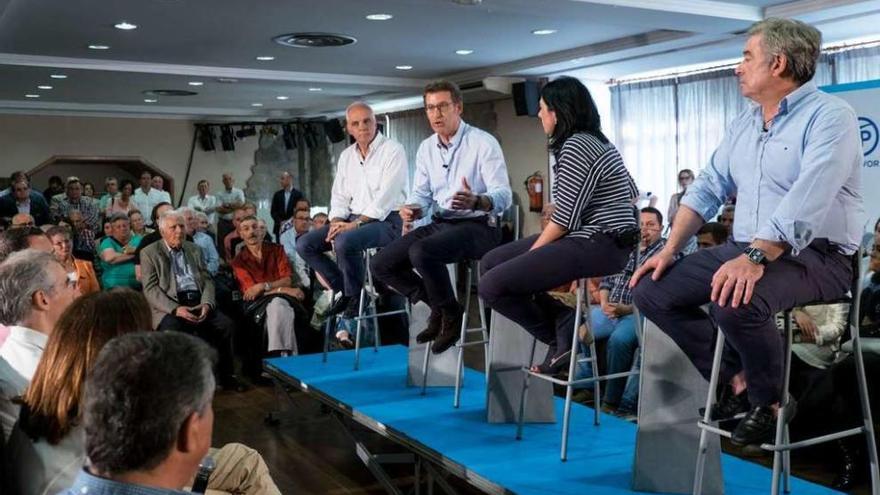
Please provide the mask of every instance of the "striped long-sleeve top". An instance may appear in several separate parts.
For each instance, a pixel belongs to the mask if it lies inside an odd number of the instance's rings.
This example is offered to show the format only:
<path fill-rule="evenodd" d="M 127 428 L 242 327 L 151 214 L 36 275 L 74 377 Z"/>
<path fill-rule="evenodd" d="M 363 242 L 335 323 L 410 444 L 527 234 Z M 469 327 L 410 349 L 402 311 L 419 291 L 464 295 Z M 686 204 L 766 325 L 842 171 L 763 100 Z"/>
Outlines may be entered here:
<path fill-rule="evenodd" d="M 611 143 L 603 143 L 595 136 L 585 133 L 577 133 L 567 139 L 556 156 L 556 162 L 553 167 L 555 182 L 553 193 L 555 209 L 551 218 L 553 222 L 568 230 L 568 236 L 589 238 L 598 233 L 618 232 L 638 228 L 632 200 L 639 194 L 636 184 L 626 169 L 616 148 Z"/>

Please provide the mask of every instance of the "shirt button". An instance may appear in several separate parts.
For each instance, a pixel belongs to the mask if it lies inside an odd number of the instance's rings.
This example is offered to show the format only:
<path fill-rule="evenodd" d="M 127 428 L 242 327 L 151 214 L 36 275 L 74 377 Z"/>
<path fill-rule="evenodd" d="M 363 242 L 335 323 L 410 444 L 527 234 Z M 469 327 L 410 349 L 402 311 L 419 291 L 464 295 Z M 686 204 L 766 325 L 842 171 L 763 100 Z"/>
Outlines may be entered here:
<path fill-rule="evenodd" d="M 88 493 L 88 487 L 85 487 L 85 486 L 80 489 L 81 493 L 84 494 Z"/>

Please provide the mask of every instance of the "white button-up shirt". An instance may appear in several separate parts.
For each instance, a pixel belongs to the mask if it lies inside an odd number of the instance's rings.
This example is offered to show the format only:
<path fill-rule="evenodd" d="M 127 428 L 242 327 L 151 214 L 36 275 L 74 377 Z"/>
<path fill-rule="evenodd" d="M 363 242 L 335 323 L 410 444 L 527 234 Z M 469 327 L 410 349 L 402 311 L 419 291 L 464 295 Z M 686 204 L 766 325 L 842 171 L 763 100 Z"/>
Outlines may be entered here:
<path fill-rule="evenodd" d="M 406 191 L 409 179 L 407 160 L 403 146 L 396 141 L 378 133 L 370 144 L 366 157 L 362 157 L 356 142 L 341 152 L 331 192 L 330 218 L 347 218 L 352 214 L 361 215 L 383 221 L 391 211 L 397 210 L 406 202 Z"/>
<path fill-rule="evenodd" d="M 490 134 L 463 121 L 448 146 L 443 144 L 436 133 L 423 141 L 417 152 L 415 173 L 412 191 L 407 202 L 420 204 L 424 210 L 433 207 L 435 213 L 444 218 L 462 218 L 477 217 L 490 214 L 484 211 L 456 210 L 451 209 L 451 201 L 456 192 L 462 190 L 462 178 L 467 179 L 473 193 L 479 195 L 486 195 L 491 199 L 493 207 L 492 214 L 499 215 L 509 207 L 512 201 L 512 194 L 505 162 L 501 148 L 497 140 Z"/>
<path fill-rule="evenodd" d="M 140 212 L 142 213 L 146 223 L 152 225 L 152 221 L 151 216 L 153 208 L 158 204 L 164 202 L 171 203 L 170 194 L 166 191 L 161 191 L 152 187 L 146 194 L 140 187 L 136 189 L 132 199 Z"/>
<path fill-rule="evenodd" d="M 245 197 L 244 193 L 241 189 L 233 187 L 229 192 L 224 187 L 215 194 L 219 206 L 226 204 L 236 203 L 240 205 L 243 205 L 245 201 Z M 220 218 L 226 220 L 232 220 L 233 216 L 232 212 L 224 214 L 220 214 Z"/>
<path fill-rule="evenodd" d="M 0 427 L 2 427 L 3 439 L 7 439 L 19 415 L 19 405 L 12 403 L 12 398 L 23 394 L 34 374 L 48 339 L 48 335 L 20 326 L 11 326 L 9 336 L 0 349 Z"/>
<path fill-rule="evenodd" d="M 216 196 L 208 194 L 203 198 L 197 194 L 188 199 L 187 206 L 192 209 L 203 212 L 207 215 L 209 224 L 215 224 L 217 219 L 216 209 L 219 204 L 219 202 Z"/>

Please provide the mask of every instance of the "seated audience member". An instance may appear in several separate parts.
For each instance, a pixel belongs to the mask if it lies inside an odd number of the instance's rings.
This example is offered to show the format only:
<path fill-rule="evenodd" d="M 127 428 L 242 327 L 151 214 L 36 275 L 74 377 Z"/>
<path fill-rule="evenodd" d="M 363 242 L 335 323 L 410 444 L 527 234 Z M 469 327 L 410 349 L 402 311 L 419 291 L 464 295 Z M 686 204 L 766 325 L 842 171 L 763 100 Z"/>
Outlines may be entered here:
<path fill-rule="evenodd" d="M 43 225 L 51 222 L 51 217 L 48 204 L 40 193 L 32 191 L 27 179 L 23 178 L 12 184 L 12 193 L 0 198 L 0 217 L 11 218 L 19 214 L 28 214 L 32 217 L 36 225 Z"/>
<path fill-rule="evenodd" d="M 151 181 L 151 186 L 158 191 L 165 192 L 164 187 L 164 178 L 160 175 L 154 175 Z"/>
<path fill-rule="evenodd" d="M 83 182 L 83 196 L 91 199 L 95 199 L 95 190 L 94 185 L 90 182 Z"/>
<path fill-rule="evenodd" d="M 40 229 L 35 227 L 23 227 L 4 231 L 0 236 L 0 263 L 6 260 L 12 253 L 30 248 L 52 253 L 53 249 L 51 242 L 44 232 Z"/>
<path fill-rule="evenodd" d="M 136 209 L 129 210 L 128 216 L 130 220 L 130 226 L 132 233 L 144 237 L 154 231 L 146 227 L 146 222 L 142 212 Z"/>
<path fill-rule="evenodd" d="M 151 224 L 156 228 L 148 234 L 142 238 L 135 253 L 134 259 L 136 275 L 139 281 L 141 278 L 140 265 L 141 259 L 140 255 L 142 250 L 156 242 L 160 241 L 162 237 L 161 233 L 157 227 L 158 218 L 165 213 L 173 210 L 173 206 L 169 203 L 163 202 L 156 205 L 151 212 Z M 192 242 L 193 240 L 191 236 L 187 234 L 185 240 Z"/>
<path fill-rule="evenodd" d="M 327 213 L 320 212 L 315 214 L 312 218 L 312 225 L 314 229 L 319 229 L 325 226 L 329 222 L 329 218 Z"/>
<path fill-rule="evenodd" d="M 35 227 L 36 223 L 34 219 L 30 214 L 24 213 L 19 213 L 12 216 L 10 224 L 10 228 L 29 227 Z"/>
<path fill-rule="evenodd" d="M 86 453 L 89 463 L 78 472 L 75 482 L 61 495 L 104 494 L 171 494 L 192 485 L 200 464 L 208 453 L 212 438 L 214 381 L 212 374 L 212 352 L 200 339 L 176 332 L 140 332 L 126 334 L 112 340 L 101 350 L 86 381 L 81 407 Z M 208 482 L 208 489 L 240 494 L 280 494 L 260 456 L 253 450 L 240 445 L 223 447 L 214 457 L 217 467 Z"/>
<path fill-rule="evenodd" d="M 310 287 L 309 267 L 307 263 L 297 251 L 297 241 L 304 235 L 309 232 L 309 226 L 310 220 L 308 210 L 297 210 L 294 214 L 292 224 L 293 228 L 286 230 L 281 234 L 280 243 L 284 249 L 288 259 L 296 274 L 296 285 L 307 288 Z"/>
<path fill-rule="evenodd" d="M 140 176 L 139 181 L 139 187 L 134 192 L 133 200 L 138 210 L 144 213 L 153 212 L 156 207 L 162 203 L 171 203 L 170 195 L 166 192 L 152 187 L 152 174 L 148 171 L 143 171 Z M 157 217 L 153 216 L 149 219 L 149 226 L 153 225 Z"/>
<path fill-rule="evenodd" d="M 99 227 L 99 214 L 97 202 L 82 195 L 83 187 L 78 177 L 71 176 L 67 179 L 65 195 L 59 198 L 53 198 L 50 207 L 50 212 L 53 219 L 57 221 L 63 218 L 70 218 L 73 210 L 80 212 L 86 225 L 92 232 L 97 231 Z"/>
<path fill-rule="evenodd" d="M 216 212 L 219 205 L 219 202 L 216 196 L 209 194 L 210 185 L 207 180 L 203 179 L 198 182 L 197 187 L 198 193 L 188 199 L 187 206 L 196 212 L 205 214 L 207 218 L 208 223 L 212 225 L 216 222 Z"/>
<path fill-rule="evenodd" d="M 226 255 L 227 264 L 231 264 L 232 261 L 239 252 L 238 246 L 242 241 L 239 231 L 238 226 L 241 220 L 246 217 L 251 216 L 256 217 L 256 213 L 257 209 L 255 205 L 251 203 L 245 203 L 244 205 L 234 210 L 233 213 L 232 223 L 235 229 L 227 234 L 223 240 L 224 252 Z"/>
<path fill-rule="evenodd" d="M 83 295 L 89 294 L 95 292 L 99 292 L 101 288 L 98 282 L 92 262 L 85 260 L 75 259 L 72 253 L 72 243 L 69 228 L 61 226 L 52 226 L 46 233 L 52 243 L 53 249 L 53 253 L 57 261 L 62 264 L 72 280 L 76 280 L 79 292 Z"/>
<path fill-rule="evenodd" d="M 78 294 L 75 284 L 68 277 L 67 273 L 50 252 L 27 249 L 13 254 L 0 265 L 0 299 L 5 303 L 0 306 L 0 323 L 10 327 L 10 333 L 0 350 L 0 425 L 3 437 L 0 444 L 7 438 L 18 416 L 18 406 L 11 401 L 22 394 L 33 376 L 46 344 L 47 339 L 64 310 L 68 307 Z"/>
<path fill-rule="evenodd" d="M 301 237 L 297 244 L 298 253 L 312 268 L 329 282 L 333 290 L 343 294 L 328 311 L 327 315 L 342 314 L 344 318 L 353 318 L 358 314 L 361 291 L 365 278 L 364 250 L 383 247 L 401 236 L 402 222 L 398 210 L 406 201 L 408 174 L 406 155 L 402 145 L 378 132 L 376 118 L 371 107 L 362 102 L 354 102 L 346 108 L 347 131 L 356 141 L 341 153 L 331 193 L 330 225 L 313 231 Z M 337 254 L 335 262 L 326 257 L 324 253 L 332 250 Z"/>
<path fill-rule="evenodd" d="M 65 191 L 64 183 L 61 177 L 57 176 L 50 176 L 47 189 L 43 191 L 44 200 L 49 204 L 55 196 L 62 195 Z"/>
<path fill-rule="evenodd" d="M 9 186 L 4 189 L 0 190 L 0 198 L 2 198 L 11 195 L 13 192 L 13 186 L 18 182 L 24 180 L 28 182 L 29 178 L 25 172 L 20 170 L 12 172 L 9 178 Z"/>
<path fill-rule="evenodd" d="M 77 210 L 71 210 L 69 213 L 69 223 L 72 227 L 72 243 L 73 241 L 72 251 L 76 257 L 82 259 L 93 260 L 96 249 L 96 237 L 95 232 L 85 221 L 82 213 Z"/>
<path fill-rule="evenodd" d="M 728 204 L 723 206 L 722 210 L 717 219 L 723 226 L 727 228 L 728 232 L 731 233 L 733 228 L 735 212 L 735 204 Z"/>
<path fill-rule="evenodd" d="M 310 203 L 306 198 L 297 199 L 293 212 L 301 210 L 311 211 Z M 279 235 L 293 227 L 294 221 L 293 214 L 291 217 L 283 221 L 281 225 Z"/>
<path fill-rule="evenodd" d="M 213 281 L 207 270 L 198 246 L 184 240 L 186 228 L 184 215 L 176 211 L 165 211 L 155 223 L 161 234 L 161 240 L 146 247 L 141 253 L 141 262 L 143 291 L 151 307 L 154 327 L 161 331 L 172 330 L 196 335 L 208 342 L 216 349 L 220 358 L 218 372 L 221 385 L 227 388 L 239 387 L 233 375 L 232 335 L 234 330 L 232 320 L 216 310 L 215 289 Z"/>
<path fill-rule="evenodd" d="M 863 282 L 863 288 L 860 297 L 860 312 L 859 317 L 860 329 L 862 335 L 874 337 L 880 336 L 880 249 L 875 245 L 871 252 L 868 265 L 868 271 Z"/>
<path fill-rule="evenodd" d="M 282 355 L 297 354 L 297 346 L 294 330 L 294 308 L 288 298 L 301 302 L 305 296 L 301 289 L 293 286 L 293 272 L 281 245 L 263 243 L 260 237 L 256 218 L 248 215 L 239 222 L 238 230 L 245 246 L 232 262 L 233 271 L 242 292 L 245 303 L 245 313 L 259 322 L 264 321 L 268 337 L 268 350 L 271 354 Z"/>
<path fill-rule="evenodd" d="M 258 219 L 258 226 L 259 232 L 261 236 L 261 242 L 274 243 L 274 239 L 270 233 L 269 235 L 267 223 L 262 219 Z M 234 248 L 239 252 L 242 246 L 240 244 Z"/>
<path fill-rule="evenodd" d="M 135 186 L 131 180 L 126 179 L 121 182 L 118 194 L 110 195 L 105 196 L 106 202 L 102 200 L 101 204 L 105 205 L 102 210 L 108 218 L 115 213 L 123 213 L 128 214 L 137 209 L 132 197 Z M 140 224 L 139 229 L 143 228 Z"/>
<path fill-rule="evenodd" d="M 633 272 L 648 258 L 661 250 L 665 244 L 665 240 L 661 237 L 662 225 L 662 214 L 656 208 L 648 207 L 640 211 L 640 222 L 641 236 L 639 248 L 639 264 L 635 263 L 635 252 L 631 255 L 624 270 L 620 273 L 602 278 L 600 285 L 600 306 L 591 310 L 591 320 L 594 339 L 608 339 L 607 350 L 607 375 L 640 369 L 637 354 L 639 343 L 636 333 L 636 323 L 633 308 L 631 291 L 628 284 Z M 639 377 L 636 375 L 625 378 L 609 380 L 605 388 L 604 397 L 604 407 L 608 410 L 616 410 L 617 414 L 627 416 L 635 414 L 637 405 Z"/>
<path fill-rule="evenodd" d="M 99 211 L 103 213 L 108 209 L 114 199 L 120 195 L 120 181 L 115 177 L 109 176 L 104 179 L 104 191 L 98 199 L 98 203 Z M 133 186 L 130 195 L 133 194 Z"/>
<path fill-rule="evenodd" d="M 180 208 L 183 214 L 187 225 L 187 235 L 192 236 L 194 242 L 200 249 L 208 271 L 212 276 L 216 275 L 219 269 L 219 265 L 220 259 L 213 239 L 205 232 L 208 224 L 208 218 L 206 214 L 202 212 L 194 212 L 189 208 Z"/>
<path fill-rule="evenodd" d="M 117 213 L 110 218 L 112 234 L 100 242 L 99 248 L 101 269 L 101 285 L 106 290 L 116 287 L 127 287 L 137 289 L 141 287 L 136 277 L 135 268 L 135 252 L 142 238 L 138 235 L 131 233 L 129 219 L 125 214 Z"/>
<path fill-rule="evenodd" d="M 698 230 L 696 236 L 698 249 L 705 249 L 725 244 L 730 233 L 729 228 L 719 222 L 707 222 Z"/>

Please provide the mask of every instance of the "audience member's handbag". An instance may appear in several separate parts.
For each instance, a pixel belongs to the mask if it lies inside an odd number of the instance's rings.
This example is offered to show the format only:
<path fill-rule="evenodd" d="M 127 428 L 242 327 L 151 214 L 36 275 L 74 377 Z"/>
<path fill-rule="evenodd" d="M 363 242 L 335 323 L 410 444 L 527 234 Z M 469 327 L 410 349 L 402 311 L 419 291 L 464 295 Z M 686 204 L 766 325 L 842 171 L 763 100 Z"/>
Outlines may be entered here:
<path fill-rule="evenodd" d="M 266 308 L 271 301 L 276 298 L 284 298 L 297 313 L 304 313 L 305 309 L 299 300 L 286 294 L 280 293 L 272 293 L 274 294 L 265 295 L 253 301 L 244 301 L 244 309 L 245 315 L 250 318 L 258 325 L 262 325 L 265 320 L 266 314 Z"/>

